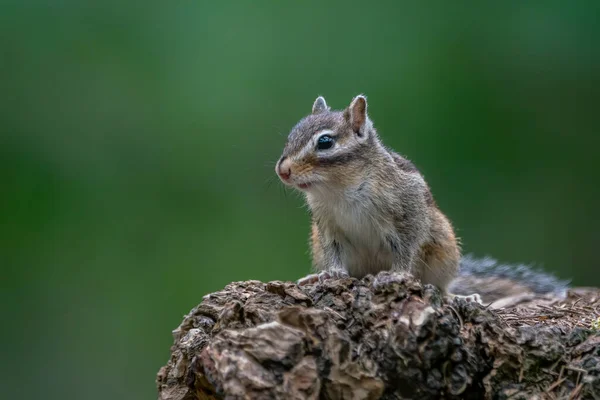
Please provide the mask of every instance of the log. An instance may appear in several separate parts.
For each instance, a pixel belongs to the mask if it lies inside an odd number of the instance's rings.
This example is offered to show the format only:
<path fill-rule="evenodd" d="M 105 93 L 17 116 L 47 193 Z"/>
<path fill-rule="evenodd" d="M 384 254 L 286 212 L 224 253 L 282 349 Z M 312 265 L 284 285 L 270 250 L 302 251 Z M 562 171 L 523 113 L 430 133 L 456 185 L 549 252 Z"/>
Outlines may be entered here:
<path fill-rule="evenodd" d="M 433 286 L 421 284 L 407 275 L 384 272 L 359 280 L 352 278 L 326 281 L 306 286 L 280 281 L 265 283 L 257 281 L 233 282 L 220 291 L 205 296 L 202 302 L 187 314 L 178 328 L 173 331 L 174 340 L 169 361 L 157 374 L 158 398 L 162 400 L 257 399 L 600 399 L 600 291 L 596 289 L 571 289 L 566 299 L 499 310 L 494 310 L 459 299 L 447 302 Z"/>

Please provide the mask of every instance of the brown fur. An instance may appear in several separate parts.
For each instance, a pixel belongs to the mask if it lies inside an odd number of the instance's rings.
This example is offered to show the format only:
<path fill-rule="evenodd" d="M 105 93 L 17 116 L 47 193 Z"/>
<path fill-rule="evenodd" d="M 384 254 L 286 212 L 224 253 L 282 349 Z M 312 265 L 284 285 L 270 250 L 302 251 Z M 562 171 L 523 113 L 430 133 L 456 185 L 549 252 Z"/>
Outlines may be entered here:
<path fill-rule="evenodd" d="M 323 263 L 323 254 L 322 249 L 320 245 L 320 241 L 318 228 L 316 223 L 313 222 L 311 225 L 311 231 L 310 244 L 311 252 L 313 263 L 313 268 L 320 270 L 325 269 L 321 267 Z"/>
<path fill-rule="evenodd" d="M 441 288 L 446 289 L 451 281 L 458 272 L 460 257 L 460 250 L 451 225 L 447 218 L 435 207 L 431 206 L 430 210 L 432 217 L 431 240 L 427 242 L 421 247 L 419 261 L 420 265 L 416 269 L 423 281 L 431 283 Z"/>

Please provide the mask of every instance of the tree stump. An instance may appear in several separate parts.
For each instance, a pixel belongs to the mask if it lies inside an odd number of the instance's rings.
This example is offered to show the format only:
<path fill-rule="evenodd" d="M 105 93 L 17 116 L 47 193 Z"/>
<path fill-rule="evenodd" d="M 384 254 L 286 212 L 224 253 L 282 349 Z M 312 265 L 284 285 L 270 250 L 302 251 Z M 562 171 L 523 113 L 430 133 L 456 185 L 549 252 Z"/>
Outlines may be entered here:
<path fill-rule="evenodd" d="M 207 295 L 185 318 L 175 331 L 170 360 L 157 374 L 158 398 L 162 400 L 231 399 L 600 399 L 600 291 L 593 289 L 570 290 L 567 299 L 529 304 L 510 309 L 493 310 L 458 299 L 448 303 L 433 286 L 421 284 L 406 275 L 382 272 L 373 278 L 331 280 L 300 287 L 293 283 L 276 281 L 267 283 L 252 281 L 231 283 L 221 291 Z"/>

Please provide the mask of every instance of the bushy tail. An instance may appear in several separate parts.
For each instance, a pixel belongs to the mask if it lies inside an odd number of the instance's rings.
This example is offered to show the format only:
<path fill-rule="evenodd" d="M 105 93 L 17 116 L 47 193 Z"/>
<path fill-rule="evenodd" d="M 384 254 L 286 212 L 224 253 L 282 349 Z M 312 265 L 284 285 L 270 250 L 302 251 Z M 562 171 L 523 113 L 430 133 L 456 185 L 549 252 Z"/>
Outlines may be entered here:
<path fill-rule="evenodd" d="M 570 281 L 561 280 L 553 275 L 524 264 L 514 264 L 510 265 L 501 263 L 491 257 L 477 258 L 470 255 L 466 255 L 461 259 L 459 275 L 450 283 L 449 290 L 452 294 L 467 295 L 477 293 L 481 296 L 484 303 L 489 304 L 499 300 L 517 296 L 530 295 L 550 295 L 557 298 L 565 298 Z"/>

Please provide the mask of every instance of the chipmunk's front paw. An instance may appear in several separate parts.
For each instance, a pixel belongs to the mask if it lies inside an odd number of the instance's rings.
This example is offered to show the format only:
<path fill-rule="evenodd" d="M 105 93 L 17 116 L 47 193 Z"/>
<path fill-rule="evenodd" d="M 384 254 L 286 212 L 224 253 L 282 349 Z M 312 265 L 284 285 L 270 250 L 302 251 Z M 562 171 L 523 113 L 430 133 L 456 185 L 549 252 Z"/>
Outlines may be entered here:
<path fill-rule="evenodd" d="M 459 298 L 463 299 L 467 302 L 473 302 L 483 305 L 483 303 L 482 299 L 480 295 L 476 293 L 469 295 L 452 295 L 453 299 L 455 298 Z"/>
<path fill-rule="evenodd" d="M 341 279 L 348 278 L 349 276 L 348 272 L 342 269 L 335 269 L 327 271 L 323 271 L 317 275 L 320 275 L 318 276 L 319 282 L 322 282 L 329 279 Z"/>
<path fill-rule="evenodd" d="M 319 281 L 319 274 L 310 274 L 306 276 L 297 280 L 297 285 L 302 286 L 313 284 Z"/>
<path fill-rule="evenodd" d="M 320 284 L 326 280 L 333 279 L 339 279 L 348 278 L 349 274 L 344 270 L 338 269 L 334 269 L 336 270 L 322 271 L 315 274 L 311 274 L 298 280 L 297 283 L 300 287 L 301 286 L 312 284 L 319 282 Z"/>

